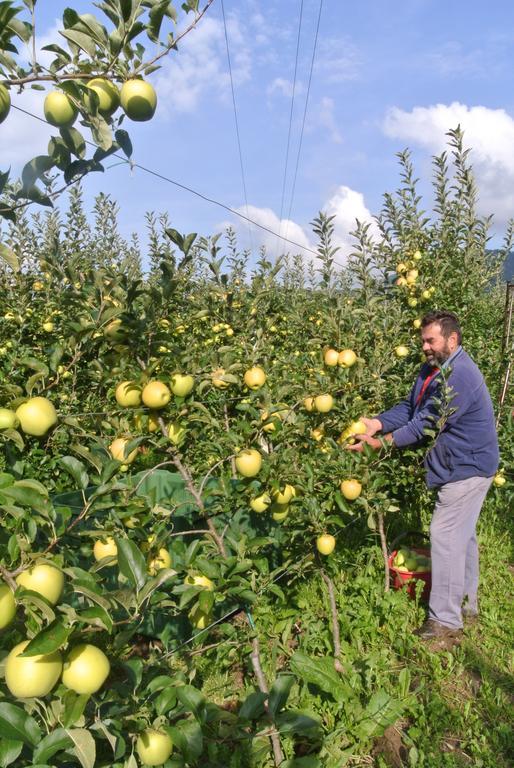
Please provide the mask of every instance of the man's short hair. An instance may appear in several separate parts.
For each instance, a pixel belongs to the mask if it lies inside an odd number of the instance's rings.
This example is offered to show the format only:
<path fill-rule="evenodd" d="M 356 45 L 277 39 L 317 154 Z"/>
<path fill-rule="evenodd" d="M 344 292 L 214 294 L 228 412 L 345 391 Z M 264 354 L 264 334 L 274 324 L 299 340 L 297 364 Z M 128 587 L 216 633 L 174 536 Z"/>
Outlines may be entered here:
<path fill-rule="evenodd" d="M 422 319 L 421 324 L 421 329 L 432 324 L 437 324 L 441 327 L 441 332 L 445 339 L 448 339 L 451 333 L 456 332 L 459 346 L 462 341 L 462 334 L 458 318 L 455 314 L 449 311 L 441 310 L 428 312 Z"/>

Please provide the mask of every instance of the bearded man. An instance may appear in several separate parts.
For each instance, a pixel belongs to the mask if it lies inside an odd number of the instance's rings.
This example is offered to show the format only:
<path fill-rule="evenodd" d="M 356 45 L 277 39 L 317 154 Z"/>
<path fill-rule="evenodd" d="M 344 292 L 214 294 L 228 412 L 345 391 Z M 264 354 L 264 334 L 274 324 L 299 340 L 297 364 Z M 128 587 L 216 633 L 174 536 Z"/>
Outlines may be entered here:
<path fill-rule="evenodd" d="M 347 449 L 361 451 L 365 442 L 377 450 L 386 442 L 398 448 L 412 447 L 428 441 L 426 430 L 436 430 L 436 437 L 425 457 L 426 479 L 428 487 L 436 490 L 437 496 L 430 528 L 432 576 L 428 619 L 416 633 L 424 640 L 457 639 L 462 630 L 463 618 L 473 619 L 478 616 L 478 600 L 479 562 L 476 526 L 483 502 L 498 466 L 499 452 L 492 401 L 481 372 L 462 346 L 462 334 L 457 316 L 450 311 L 435 311 L 424 316 L 421 325 L 421 343 L 426 359 L 408 398 L 373 418 L 361 418 L 367 428 L 365 434 L 356 435 L 358 442 Z M 382 433 L 382 441 L 373 436 Z"/>

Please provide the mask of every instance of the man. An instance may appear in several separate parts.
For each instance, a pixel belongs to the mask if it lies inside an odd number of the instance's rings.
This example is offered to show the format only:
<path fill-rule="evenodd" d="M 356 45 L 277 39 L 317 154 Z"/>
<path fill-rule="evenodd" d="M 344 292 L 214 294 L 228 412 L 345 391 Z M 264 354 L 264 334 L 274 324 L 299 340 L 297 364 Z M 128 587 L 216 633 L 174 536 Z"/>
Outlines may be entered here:
<path fill-rule="evenodd" d="M 424 640 L 453 638 L 461 634 L 463 615 L 473 619 L 478 613 L 477 595 L 478 585 L 478 548 L 475 529 L 481 507 L 498 466 L 499 454 L 492 402 L 481 372 L 461 346 L 462 335 L 457 317 L 447 310 L 426 314 L 421 323 L 421 341 L 426 360 L 407 399 L 374 418 L 361 418 L 367 429 L 349 449 L 361 451 L 364 443 L 379 449 L 384 441 L 400 448 L 421 444 L 428 440 L 425 429 L 435 430 L 436 436 L 425 458 L 427 487 L 437 489 L 437 498 L 430 528 L 432 577 L 428 619 L 417 633 Z M 373 436 L 382 432 L 382 441 Z"/>

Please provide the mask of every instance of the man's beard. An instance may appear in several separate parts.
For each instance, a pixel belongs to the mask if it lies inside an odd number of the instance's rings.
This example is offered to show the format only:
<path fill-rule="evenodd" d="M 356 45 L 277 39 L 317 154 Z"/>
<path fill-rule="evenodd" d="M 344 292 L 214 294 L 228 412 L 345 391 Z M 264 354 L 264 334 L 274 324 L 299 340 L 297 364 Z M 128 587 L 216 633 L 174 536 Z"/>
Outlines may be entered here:
<path fill-rule="evenodd" d="M 443 364 L 451 355 L 451 351 L 447 342 L 446 341 L 445 347 L 440 352 L 432 353 L 426 356 L 426 359 L 429 364 L 433 366 L 437 366 Z"/>

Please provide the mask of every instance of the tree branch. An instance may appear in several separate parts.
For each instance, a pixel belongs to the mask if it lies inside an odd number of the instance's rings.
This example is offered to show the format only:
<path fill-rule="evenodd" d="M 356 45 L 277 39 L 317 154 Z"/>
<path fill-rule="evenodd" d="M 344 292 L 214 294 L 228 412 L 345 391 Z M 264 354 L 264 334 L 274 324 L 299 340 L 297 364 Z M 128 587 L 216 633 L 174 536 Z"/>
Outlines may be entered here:
<path fill-rule="evenodd" d="M 250 657 L 260 691 L 265 694 L 269 693 L 268 685 L 261 666 L 259 640 L 255 635 L 252 642 L 252 652 Z M 279 735 L 275 732 L 269 734 L 273 750 L 275 766 L 279 766 L 283 762 L 284 758 L 281 746 Z M 270 713 L 267 700 L 264 705 L 266 712 Z"/>
<path fill-rule="evenodd" d="M 384 520 L 383 513 L 379 510 L 377 514 L 379 532 L 385 572 L 384 577 L 384 591 L 388 592 L 390 588 L 390 580 L 389 559 L 387 547 L 387 543 L 384 528 Z"/>
<path fill-rule="evenodd" d="M 330 577 L 326 574 L 324 570 L 321 570 L 321 574 L 328 590 L 331 613 L 332 632 L 334 647 L 334 667 L 337 672 L 341 674 L 344 674 L 344 669 L 339 659 L 341 653 L 340 634 L 336 602 L 335 597 L 334 585 Z"/>

